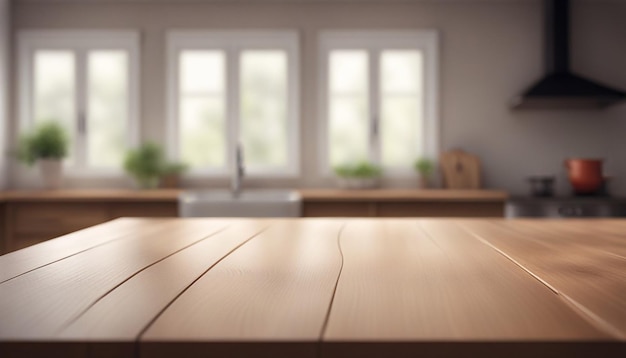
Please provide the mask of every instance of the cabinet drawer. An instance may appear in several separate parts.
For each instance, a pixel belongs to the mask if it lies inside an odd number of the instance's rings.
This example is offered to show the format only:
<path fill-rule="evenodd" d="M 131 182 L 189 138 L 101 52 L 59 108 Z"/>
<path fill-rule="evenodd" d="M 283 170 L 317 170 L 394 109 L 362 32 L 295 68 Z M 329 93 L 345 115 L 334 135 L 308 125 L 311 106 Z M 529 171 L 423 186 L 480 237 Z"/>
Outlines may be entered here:
<path fill-rule="evenodd" d="M 106 206 L 100 204 L 78 203 L 55 203 L 20 203 L 12 205 L 14 222 L 13 227 L 13 232 L 18 235 L 22 236 L 42 236 L 50 238 L 68 233 L 108 221 L 110 217 Z"/>
<path fill-rule="evenodd" d="M 110 205 L 111 218 L 126 217 L 178 217 L 178 206 L 176 202 L 145 202 L 143 203 L 114 203 Z"/>
<path fill-rule="evenodd" d="M 496 202 L 488 202 L 484 203 L 478 202 L 449 202 L 445 203 L 439 202 L 381 202 L 378 207 L 378 216 L 383 217 L 503 217 L 504 213 L 504 203 Z"/>
<path fill-rule="evenodd" d="M 332 202 L 303 202 L 303 217 L 371 217 L 376 216 L 376 204 L 368 202 L 339 202 L 336 201 Z"/>

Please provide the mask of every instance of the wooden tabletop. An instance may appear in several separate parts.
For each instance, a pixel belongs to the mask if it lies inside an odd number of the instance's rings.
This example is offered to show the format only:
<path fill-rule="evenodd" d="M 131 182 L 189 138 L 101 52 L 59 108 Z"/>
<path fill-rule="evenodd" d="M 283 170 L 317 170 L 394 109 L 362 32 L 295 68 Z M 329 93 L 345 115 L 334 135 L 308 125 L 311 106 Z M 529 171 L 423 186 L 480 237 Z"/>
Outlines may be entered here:
<path fill-rule="evenodd" d="M 0 356 L 127 357 L 494 357 L 623 357 L 626 349 L 626 220 L 582 220 L 358 219 L 118 219 L 0 257 Z"/>

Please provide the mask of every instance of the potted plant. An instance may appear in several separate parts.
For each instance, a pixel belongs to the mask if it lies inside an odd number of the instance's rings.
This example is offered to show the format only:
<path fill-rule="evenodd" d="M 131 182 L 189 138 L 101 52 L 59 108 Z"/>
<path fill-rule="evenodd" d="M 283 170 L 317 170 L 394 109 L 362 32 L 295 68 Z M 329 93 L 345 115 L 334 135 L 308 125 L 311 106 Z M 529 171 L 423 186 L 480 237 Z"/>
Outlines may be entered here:
<path fill-rule="evenodd" d="M 39 124 L 35 130 L 22 136 L 19 140 L 19 145 L 17 153 L 18 159 L 29 166 L 37 164 L 45 188 L 50 189 L 56 189 L 60 187 L 62 176 L 62 160 L 68 155 L 69 139 L 64 129 L 57 121 L 47 121 Z"/>
<path fill-rule="evenodd" d="M 418 182 L 418 186 L 423 189 L 430 187 L 431 177 L 434 171 L 435 167 L 434 162 L 427 158 L 419 158 L 414 164 L 414 168 L 419 175 Z"/>
<path fill-rule="evenodd" d="M 160 187 L 165 188 L 178 188 L 180 185 L 180 176 L 189 168 L 185 163 L 177 162 L 167 162 L 162 169 Z"/>
<path fill-rule="evenodd" d="M 159 185 L 159 181 L 163 171 L 165 161 L 165 157 L 163 149 L 159 144 L 152 142 L 146 142 L 137 148 L 129 150 L 126 155 L 124 163 L 124 169 L 133 177 L 140 188 L 145 189 L 155 188 Z"/>
<path fill-rule="evenodd" d="M 340 187 L 348 189 L 359 189 L 374 188 L 379 185 L 379 179 L 382 174 L 382 169 L 378 166 L 365 161 L 354 164 L 346 164 L 335 167 L 334 170 L 339 179 L 339 183 Z"/>

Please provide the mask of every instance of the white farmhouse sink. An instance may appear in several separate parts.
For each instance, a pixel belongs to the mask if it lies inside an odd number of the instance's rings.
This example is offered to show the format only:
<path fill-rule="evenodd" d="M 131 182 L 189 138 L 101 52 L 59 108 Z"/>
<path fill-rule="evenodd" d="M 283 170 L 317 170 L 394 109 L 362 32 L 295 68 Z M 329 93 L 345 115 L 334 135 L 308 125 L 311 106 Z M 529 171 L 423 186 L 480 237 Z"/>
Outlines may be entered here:
<path fill-rule="evenodd" d="M 199 190 L 197 191 L 187 191 L 179 195 L 179 216 L 184 217 L 301 217 L 301 199 L 298 191 L 284 190 L 243 190 L 236 197 L 230 190 Z"/>

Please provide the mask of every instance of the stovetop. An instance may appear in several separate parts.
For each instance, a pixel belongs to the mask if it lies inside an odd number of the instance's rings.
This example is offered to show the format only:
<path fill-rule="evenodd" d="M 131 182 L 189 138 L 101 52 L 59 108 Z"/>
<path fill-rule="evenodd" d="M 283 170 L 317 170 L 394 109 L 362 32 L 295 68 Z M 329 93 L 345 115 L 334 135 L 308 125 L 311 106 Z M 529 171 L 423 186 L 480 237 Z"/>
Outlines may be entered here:
<path fill-rule="evenodd" d="M 603 196 L 572 196 L 550 197 L 533 197 L 527 196 L 513 197 L 508 201 L 506 211 L 507 217 L 538 217 L 561 218 L 605 217 L 626 217 L 626 198 L 622 197 L 613 197 L 605 195 Z"/>

